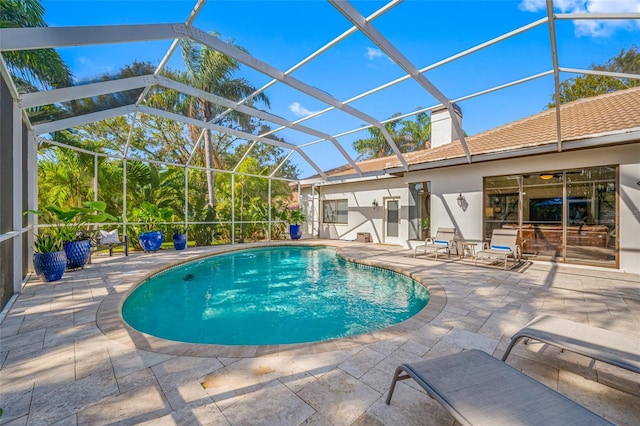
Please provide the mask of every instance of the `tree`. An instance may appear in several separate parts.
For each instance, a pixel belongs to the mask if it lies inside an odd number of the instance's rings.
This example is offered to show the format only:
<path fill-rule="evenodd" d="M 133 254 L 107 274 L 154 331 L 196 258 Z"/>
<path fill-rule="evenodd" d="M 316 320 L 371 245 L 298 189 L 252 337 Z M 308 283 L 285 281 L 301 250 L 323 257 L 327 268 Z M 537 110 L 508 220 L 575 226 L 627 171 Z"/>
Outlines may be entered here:
<path fill-rule="evenodd" d="M 431 144 L 431 120 L 430 116 L 423 112 L 416 115 L 415 120 L 401 120 L 399 132 L 403 148 L 400 148 L 402 152 L 407 152 L 430 148 Z"/>
<path fill-rule="evenodd" d="M 606 76 L 592 75 L 588 75 L 571 78 L 560 83 L 560 104 L 584 98 L 626 89 L 640 85 L 640 79 L 620 79 Z M 623 49 L 617 56 L 610 59 L 606 64 L 600 65 L 592 65 L 591 69 L 595 70 L 640 75 L 640 52 L 637 47 L 632 47 L 627 50 Z M 552 94 L 552 102 L 547 105 L 547 109 L 555 107 L 555 98 Z"/>
<path fill-rule="evenodd" d="M 359 159 L 370 159 L 383 157 L 392 155 L 393 151 L 380 129 L 376 127 L 371 127 L 366 130 L 369 132 L 369 137 L 360 139 L 354 141 L 352 147 L 360 154 Z M 396 120 L 385 123 L 384 127 L 391 137 L 393 141 L 397 143 L 400 139 L 397 130 L 399 122 Z M 394 117 L 400 115 L 395 113 Z"/>
<path fill-rule="evenodd" d="M 24 92 L 30 92 L 60 87 L 67 87 L 72 85 L 72 75 L 69 68 L 53 48 L 45 49 L 13 51 L 3 53 L 9 70 L 19 91 Z M 0 28 L 45 27 L 48 26 L 44 20 L 44 9 L 39 0 L 1 0 L 0 5 Z"/>
<path fill-rule="evenodd" d="M 430 147 L 431 127 L 430 116 L 425 113 L 420 113 L 416 115 L 415 120 L 398 120 L 387 122 L 384 126 L 401 153 L 410 152 Z M 360 159 L 370 159 L 383 157 L 393 155 L 393 150 L 380 130 L 375 127 L 368 128 L 370 137 L 359 139 L 353 142 L 353 147 L 360 155 Z M 393 117 L 400 116 L 397 112 Z"/>
<path fill-rule="evenodd" d="M 184 61 L 187 69 L 187 77 L 190 84 L 204 91 L 215 94 L 231 100 L 239 101 L 257 90 L 246 80 L 242 78 L 233 78 L 233 74 L 240 68 L 238 62 L 223 54 L 185 38 L 181 43 Z M 212 168 L 221 168 L 220 153 L 232 145 L 234 138 L 228 134 L 218 134 L 214 137 L 210 129 L 204 129 L 204 147 L 205 165 L 207 169 L 207 182 L 208 204 L 215 208 L 216 203 L 215 190 L 215 176 Z M 190 103 L 188 112 L 189 116 L 208 122 L 225 111 L 225 109 L 204 99 L 192 98 Z M 255 128 L 255 124 L 246 115 L 235 112 L 230 112 L 219 119 L 217 124 L 239 128 L 250 133 Z M 269 103 L 268 98 L 262 93 L 253 98 L 249 105 L 259 102 L 268 107 Z M 200 137 L 200 128 L 190 127 L 191 139 L 195 142 Z"/>

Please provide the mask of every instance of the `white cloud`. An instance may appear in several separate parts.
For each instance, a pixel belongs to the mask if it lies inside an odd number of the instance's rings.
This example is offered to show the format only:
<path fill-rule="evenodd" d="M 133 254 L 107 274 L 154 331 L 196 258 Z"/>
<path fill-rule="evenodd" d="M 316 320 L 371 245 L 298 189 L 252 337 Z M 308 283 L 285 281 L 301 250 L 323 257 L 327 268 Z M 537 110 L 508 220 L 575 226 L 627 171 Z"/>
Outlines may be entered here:
<path fill-rule="evenodd" d="M 555 9 L 563 13 L 640 13 L 640 0 L 555 0 L 554 5 Z M 636 30 L 640 29 L 640 23 L 636 20 L 578 20 L 574 22 L 576 36 L 608 37 L 613 34 L 617 29 Z M 545 0 L 522 0 L 518 7 L 524 11 L 535 12 L 543 10 L 546 8 Z"/>
<path fill-rule="evenodd" d="M 545 0 L 522 0 L 522 1 L 518 6 L 519 9 L 525 11 L 532 12 L 536 12 L 545 8 Z"/>
<path fill-rule="evenodd" d="M 315 111 L 311 111 L 302 106 L 301 104 L 297 102 L 293 102 L 293 103 L 289 105 L 289 110 L 296 116 L 301 117 L 310 115 L 315 113 Z"/>
<path fill-rule="evenodd" d="M 367 47 L 367 50 L 366 55 L 369 60 L 374 60 L 374 59 L 383 57 L 383 52 L 380 50 L 375 48 Z"/>

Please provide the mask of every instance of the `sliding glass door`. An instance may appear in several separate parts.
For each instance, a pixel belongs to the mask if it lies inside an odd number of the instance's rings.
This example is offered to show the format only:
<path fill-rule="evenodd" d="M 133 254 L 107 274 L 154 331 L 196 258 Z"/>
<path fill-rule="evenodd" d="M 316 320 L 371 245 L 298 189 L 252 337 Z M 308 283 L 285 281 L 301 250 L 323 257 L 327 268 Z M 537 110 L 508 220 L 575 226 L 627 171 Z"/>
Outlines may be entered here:
<path fill-rule="evenodd" d="M 617 210 L 617 166 L 584 169 L 548 171 L 536 173 L 485 178 L 484 203 L 485 239 L 489 239 L 494 228 L 518 228 L 520 232 L 520 242 L 524 258 L 617 267 L 616 232 Z"/>

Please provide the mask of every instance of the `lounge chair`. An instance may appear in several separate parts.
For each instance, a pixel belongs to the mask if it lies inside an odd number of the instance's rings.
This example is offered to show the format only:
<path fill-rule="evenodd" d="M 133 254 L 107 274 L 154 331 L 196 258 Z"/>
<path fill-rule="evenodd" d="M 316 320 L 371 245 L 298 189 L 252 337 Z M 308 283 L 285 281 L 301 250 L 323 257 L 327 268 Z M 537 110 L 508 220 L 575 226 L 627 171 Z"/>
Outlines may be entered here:
<path fill-rule="evenodd" d="M 507 268 L 507 257 L 513 257 L 515 262 L 520 260 L 520 249 L 517 243 L 518 231 L 517 229 L 494 229 L 492 234 L 491 241 L 488 248 L 477 252 L 474 261 L 474 265 L 477 265 L 477 261 L 479 258 L 483 258 L 503 260 L 505 271 Z"/>
<path fill-rule="evenodd" d="M 453 355 L 402 365 L 396 369 L 387 398 L 386 403 L 390 404 L 397 380 L 412 378 L 434 399 L 444 407 L 461 425 L 611 425 L 611 423 L 573 401 L 501 361 L 482 351 L 471 349 Z"/>
<path fill-rule="evenodd" d="M 428 238 L 425 240 L 425 244 L 416 246 L 414 250 L 414 258 L 416 257 L 418 250 L 422 250 L 426 253 L 435 253 L 436 260 L 439 252 L 446 252 L 449 256 L 455 244 L 456 228 L 445 228 L 441 227 L 437 230 L 435 238 Z"/>
<path fill-rule="evenodd" d="M 547 315 L 537 317 L 512 336 L 510 344 L 502 358 L 505 362 L 515 344 L 521 339 L 532 339 L 566 350 L 582 355 L 638 373 L 640 373 L 640 339 L 615 332 Z"/>

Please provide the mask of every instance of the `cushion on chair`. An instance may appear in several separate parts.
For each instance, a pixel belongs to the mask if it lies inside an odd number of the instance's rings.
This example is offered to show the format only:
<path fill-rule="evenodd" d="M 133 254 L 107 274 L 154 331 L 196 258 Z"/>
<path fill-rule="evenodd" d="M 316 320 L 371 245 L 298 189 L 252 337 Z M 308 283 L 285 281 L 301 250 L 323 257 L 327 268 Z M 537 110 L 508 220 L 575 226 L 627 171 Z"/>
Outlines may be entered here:
<path fill-rule="evenodd" d="M 444 245 L 448 245 L 448 241 L 442 240 L 434 240 L 434 243 L 437 244 Z"/>
<path fill-rule="evenodd" d="M 100 230 L 101 237 L 100 242 L 100 243 L 105 245 L 112 244 L 119 244 L 120 242 L 117 230 L 107 231 Z"/>
<path fill-rule="evenodd" d="M 490 248 L 494 250 L 511 251 L 511 249 L 509 246 L 491 245 L 491 247 Z"/>

